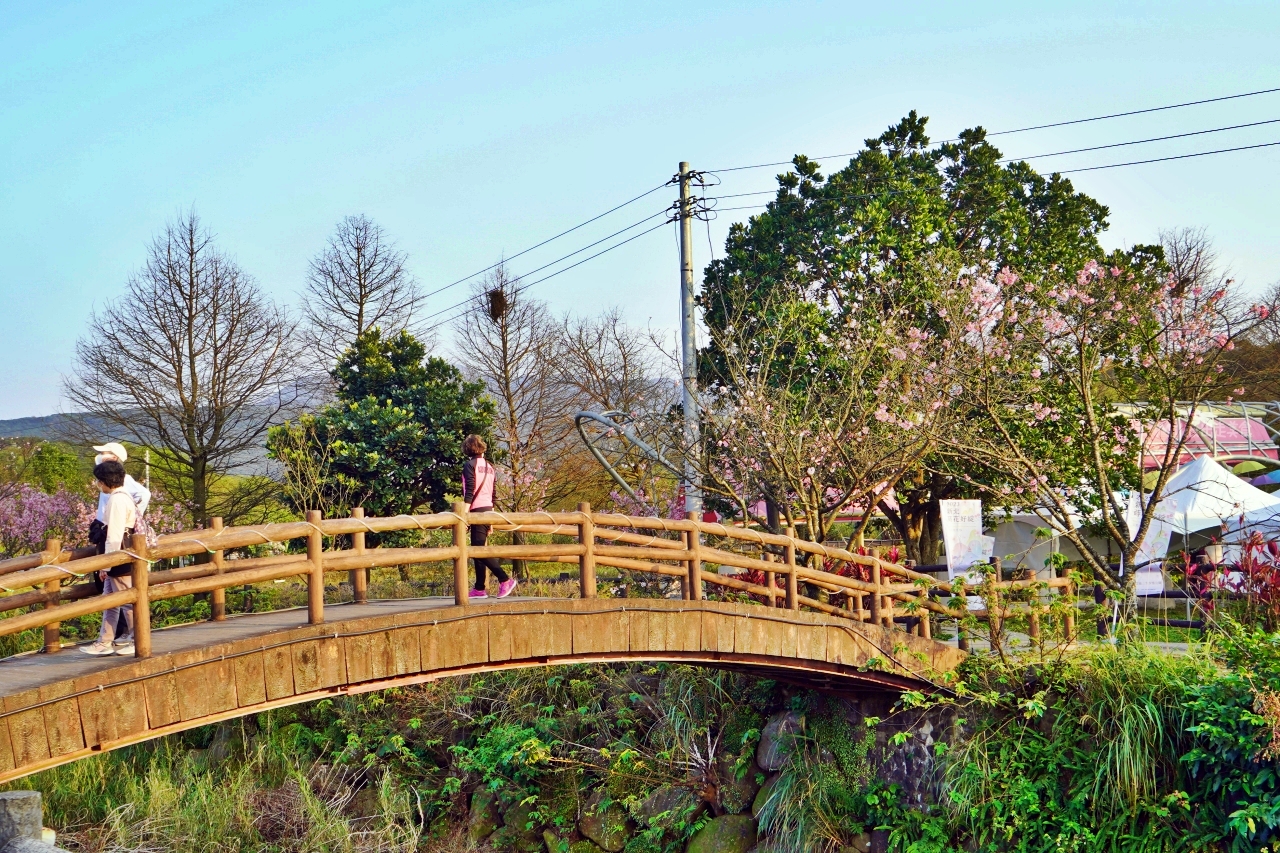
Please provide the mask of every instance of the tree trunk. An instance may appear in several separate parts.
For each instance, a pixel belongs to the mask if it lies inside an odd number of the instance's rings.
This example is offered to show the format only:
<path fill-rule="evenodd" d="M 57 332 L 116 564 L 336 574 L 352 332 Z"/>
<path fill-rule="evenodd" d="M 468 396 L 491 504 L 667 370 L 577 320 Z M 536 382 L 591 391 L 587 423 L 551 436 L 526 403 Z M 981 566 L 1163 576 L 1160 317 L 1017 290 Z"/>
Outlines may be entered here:
<path fill-rule="evenodd" d="M 191 468 L 192 484 L 191 494 L 192 498 L 191 514 L 196 527 L 205 527 L 209 522 L 208 505 L 209 499 L 207 470 L 207 460 L 200 456 L 193 455 Z"/>

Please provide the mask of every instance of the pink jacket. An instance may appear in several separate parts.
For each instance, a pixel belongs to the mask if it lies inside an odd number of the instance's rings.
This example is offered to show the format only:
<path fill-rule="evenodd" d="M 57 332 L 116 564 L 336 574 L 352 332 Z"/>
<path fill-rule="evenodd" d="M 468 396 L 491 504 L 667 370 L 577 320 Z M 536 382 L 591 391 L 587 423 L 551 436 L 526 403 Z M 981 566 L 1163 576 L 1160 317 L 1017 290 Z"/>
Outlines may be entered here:
<path fill-rule="evenodd" d="M 483 510 L 492 509 L 494 505 L 494 489 L 497 469 L 482 456 L 469 458 L 464 465 L 462 475 L 464 491 L 463 497 L 470 510 Z"/>

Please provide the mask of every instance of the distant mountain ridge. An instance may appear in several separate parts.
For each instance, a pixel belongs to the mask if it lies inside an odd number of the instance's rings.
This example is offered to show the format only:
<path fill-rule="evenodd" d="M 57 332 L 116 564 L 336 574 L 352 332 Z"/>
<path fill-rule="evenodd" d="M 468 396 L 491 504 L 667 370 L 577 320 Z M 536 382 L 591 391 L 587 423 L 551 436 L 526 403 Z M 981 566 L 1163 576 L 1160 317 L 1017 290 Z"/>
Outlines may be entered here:
<path fill-rule="evenodd" d="M 66 440 L 77 431 L 71 416 L 59 413 L 51 415 L 0 420 L 0 439 L 11 438 L 37 438 L 47 440 Z M 99 431 L 102 435 L 101 441 L 112 440 L 112 428 L 99 418 L 89 415 L 74 415 L 90 427 L 96 422 L 102 426 Z"/>

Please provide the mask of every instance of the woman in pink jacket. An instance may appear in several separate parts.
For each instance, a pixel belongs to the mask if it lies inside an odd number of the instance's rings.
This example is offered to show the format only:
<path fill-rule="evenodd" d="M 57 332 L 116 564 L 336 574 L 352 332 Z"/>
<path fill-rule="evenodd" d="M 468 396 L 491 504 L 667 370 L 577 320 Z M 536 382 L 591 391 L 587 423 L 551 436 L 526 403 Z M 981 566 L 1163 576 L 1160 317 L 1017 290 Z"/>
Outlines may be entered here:
<path fill-rule="evenodd" d="M 493 510 L 496 468 L 483 457 L 487 446 L 482 438 L 473 434 L 464 440 L 464 450 L 468 458 L 463 467 L 463 499 L 471 512 L 485 512 Z M 487 598 L 486 583 L 486 568 L 499 580 L 497 598 L 506 598 L 517 586 L 516 579 L 508 577 L 496 557 L 474 559 L 476 576 L 475 587 L 468 593 L 471 600 Z M 470 544 L 477 547 L 485 546 L 491 526 L 472 524 L 470 528 Z"/>

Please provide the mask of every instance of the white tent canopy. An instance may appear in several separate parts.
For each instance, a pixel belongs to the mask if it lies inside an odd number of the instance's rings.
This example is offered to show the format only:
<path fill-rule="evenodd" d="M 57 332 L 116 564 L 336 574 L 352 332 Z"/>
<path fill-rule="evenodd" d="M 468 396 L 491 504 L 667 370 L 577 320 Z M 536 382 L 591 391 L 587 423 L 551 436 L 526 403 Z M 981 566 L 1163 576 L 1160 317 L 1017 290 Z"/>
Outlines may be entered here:
<path fill-rule="evenodd" d="M 1230 544 L 1239 544 L 1247 540 L 1252 533 L 1258 532 L 1268 539 L 1280 539 L 1280 505 L 1258 508 L 1233 517 L 1224 524 L 1223 542 Z"/>
<path fill-rule="evenodd" d="M 1169 519 L 1174 530 L 1185 534 L 1229 523 L 1243 514 L 1269 511 L 1274 514 L 1280 511 L 1280 497 L 1265 492 L 1247 483 L 1207 456 L 1201 456 L 1185 465 L 1171 477 L 1166 485 L 1158 512 Z"/>

